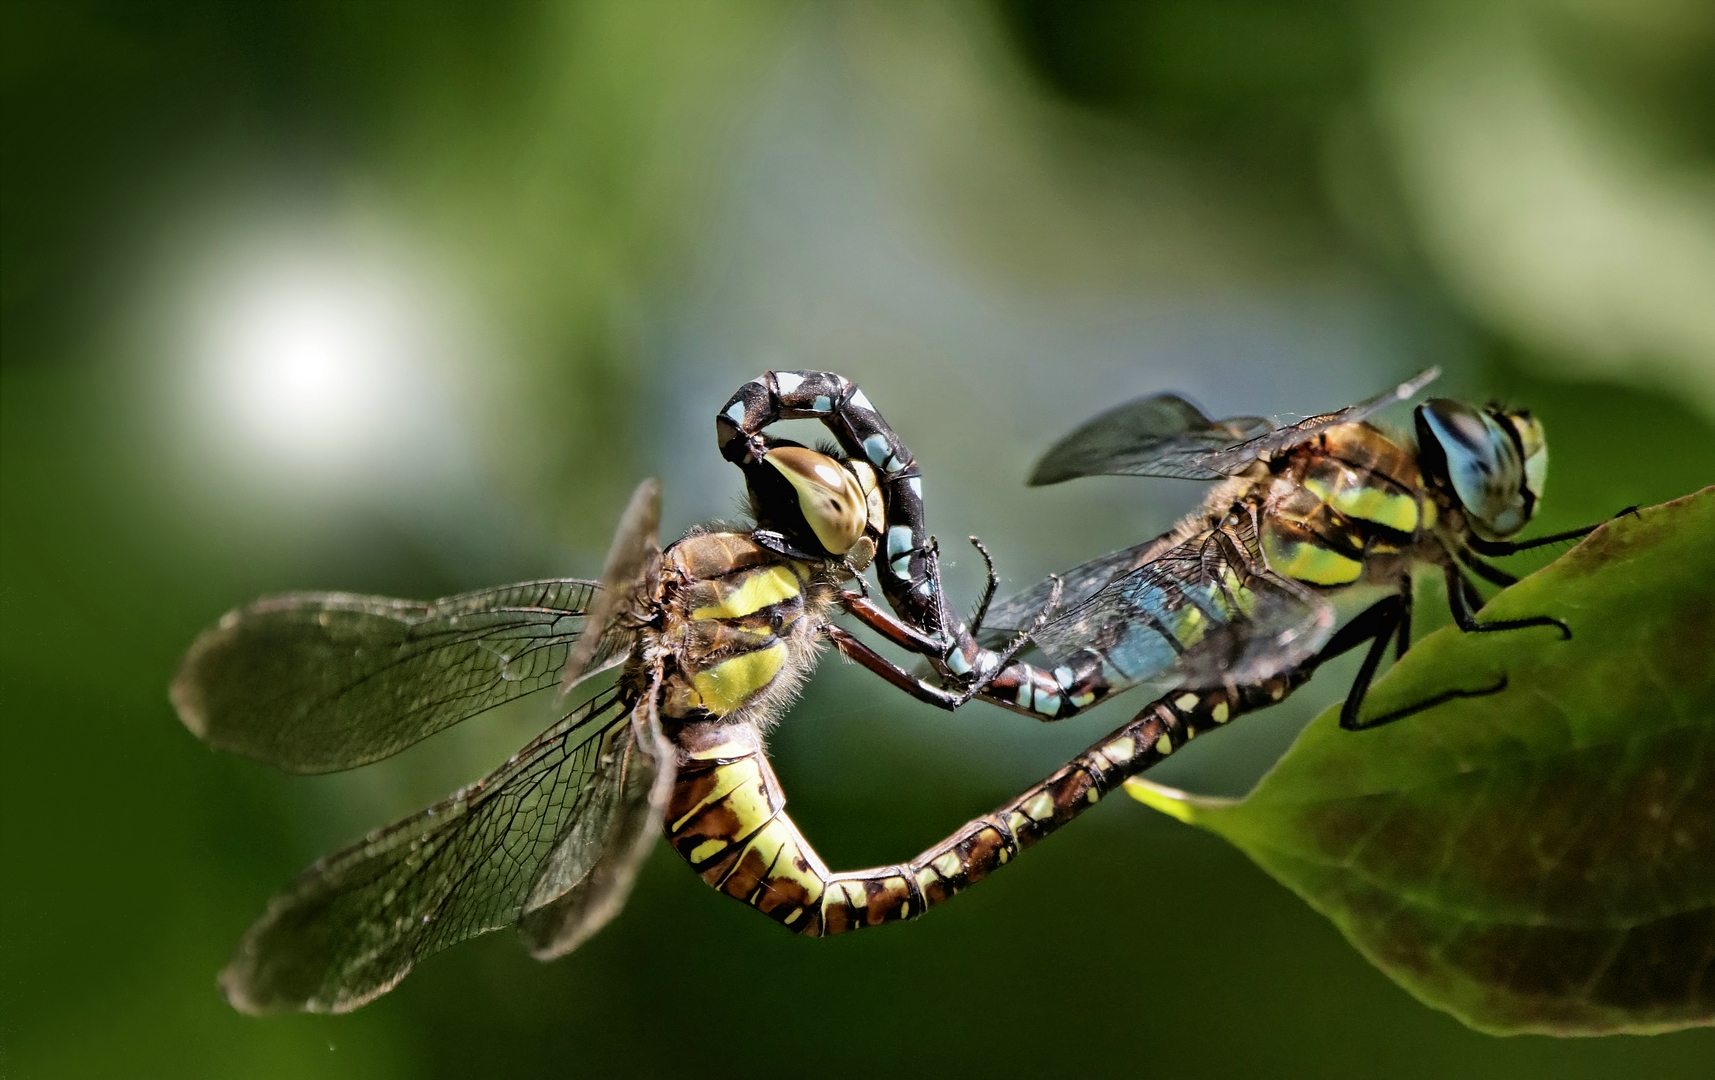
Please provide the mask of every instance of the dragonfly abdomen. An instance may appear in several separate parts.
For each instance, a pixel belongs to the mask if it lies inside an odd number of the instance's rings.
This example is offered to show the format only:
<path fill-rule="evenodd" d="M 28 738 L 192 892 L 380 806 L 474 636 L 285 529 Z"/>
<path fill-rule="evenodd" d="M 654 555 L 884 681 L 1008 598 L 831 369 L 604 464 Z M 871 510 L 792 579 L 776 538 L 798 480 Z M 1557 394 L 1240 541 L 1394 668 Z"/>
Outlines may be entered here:
<path fill-rule="evenodd" d="M 671 734 L 680 751 L 676 783 L 664 816 L 666 838 L 706 883 L 805 936 L 827 936 L 914 918 L 970 887 L 1096 804 L 1128 778 L 1166 756 L 1200 732 L 1220 727 L 1241 713 L 1278 701 L 1309 675 L 1304 666 L 1247 686 L 1180 692 L 1151 704 L 1129 722 L 1008 803 L 974 820 L 907 863 L 832 874 L 785 811 L 785 799 L 753 727 L 707 722 L 684 725 Z"/>
<path fill-rule="evenodd" d="M 754 727 L 743 724 L 694 723 L 673 734 L 680 749 L 679 771 L 663 820 L 668 842 L 710 886 L 746 903 L 789 928 L 802 931 L 820 919 L 819 904 L 828 872 L 783 812 L 786 799 L 766 758 Z"/>

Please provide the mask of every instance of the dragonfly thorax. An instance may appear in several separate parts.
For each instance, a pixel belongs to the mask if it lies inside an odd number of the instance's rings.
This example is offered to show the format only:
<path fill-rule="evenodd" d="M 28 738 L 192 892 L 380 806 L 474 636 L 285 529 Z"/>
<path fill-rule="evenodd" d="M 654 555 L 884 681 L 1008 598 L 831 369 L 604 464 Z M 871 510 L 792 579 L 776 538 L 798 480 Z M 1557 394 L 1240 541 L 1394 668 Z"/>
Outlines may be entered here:
<path fill-rule="evenodd" d="M 742 533 L 714 532 L 689 535 L 664 552 L 663 614 L 656 647 L 665 657 L 669 673 L 661 707 L 664 718 L 712 717 L 763 724 L 790 700 L 818 648 L 817 628 L 824 620 L 838 590 L 823 564 L 786 559 Z"/>
<path fill-rule="evenodd" d="M 1320 588 L 1345 587 L 1389 575 L 1398 559 L 1409 559 L 1438 519 L 1436 508 L 1421 484 L 1412 452 L 1375 427 L 1362 423 L 1335 426 L 1273 464 L 1275 474 L 1265 497 L 1258 540 L 1271 570 L 1299 582 Z"/>

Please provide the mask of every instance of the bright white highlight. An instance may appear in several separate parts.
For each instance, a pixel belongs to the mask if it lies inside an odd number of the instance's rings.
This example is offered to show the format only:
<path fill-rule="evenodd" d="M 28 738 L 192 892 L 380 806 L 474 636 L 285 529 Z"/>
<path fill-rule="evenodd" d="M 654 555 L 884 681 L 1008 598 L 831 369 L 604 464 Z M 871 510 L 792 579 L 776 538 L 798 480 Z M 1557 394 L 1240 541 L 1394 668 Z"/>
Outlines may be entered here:
<path fill-rule="evenodd" d="M 259 248 L 203 291 L 195 349 L 202 374 L 204 423 L 248 465 L 316 482 L 393 472 L 434 441 L 433 431 L 446 417 L 434 389 L 437 334 L 429 329 L 441 321 L 401 273 L 334 244 L 301 244 Z"/>

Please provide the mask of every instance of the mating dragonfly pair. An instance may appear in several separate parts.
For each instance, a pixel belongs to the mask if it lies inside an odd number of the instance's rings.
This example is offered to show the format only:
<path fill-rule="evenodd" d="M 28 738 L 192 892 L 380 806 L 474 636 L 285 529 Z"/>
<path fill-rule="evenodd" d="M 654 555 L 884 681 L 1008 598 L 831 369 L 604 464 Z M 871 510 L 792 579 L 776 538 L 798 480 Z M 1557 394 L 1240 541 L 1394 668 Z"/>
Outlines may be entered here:
<path fill-rule="evenodd" d="M 1035 485 L 1095 474 L 1160 475 L 1219 481 L 1198 512 L 1161 538 L 1094 560 L 992 607 L 996 573 L 969 623 L 952 615 L 925 520 L 921 474 L 910 452 L 855 385 L 831 372 L 772 372 L 742 386 L 716 418 L 720 452 L 744 473 L 754 525 L 747 529 L 697 528 L 663 550 L 658 545 L 659 487 L 645 480 L 625 512 L 599 582 L 563 578 L 507 586 L 425 603 L 325 592 L 266 598 L 229 614 L 194 643 L 171 687 L 183 722 L 208 743 L 300 773 L 336 771 L 377 761 L 468 717 L 522 698 L 542 699 L 550 727 L 490 776 L 315 863 L 275 899 L 242 940 L 220 983 L 239 1010 L 349 1011 L 393 987 L 418 960 L 468 937 L 513 924 L 540 959 L 566 954 L 618 912 L 658 831 L 707 883 L 807 937 L 914 918 L 978 881 L 1194 736 L 1285 697 L 1329 657 L 1371 644 L 1340 721 L 1353 730 L 1388 722 L 1473 691 L 1454 690 L 1396 714 L 1364 718 L 1361 700 L 1390 639 L 1409 646 L 1413 565 L 1441 567 L 1456 623 L 1472 633 L 1565 625 L 1550 617 L 1479 624 L 1480 599 L 1463 568 L 1500 585 L 1515 579 L 1482 560 L 1585 533 L 1509 542 L 1534 514 L 1547 466 L 1541 426 L 1527 414 L 1433 399 L 1417 407 L 1415 446 L 1366 422 L 1378 410 L 1417 395 L 1434 370 L 1362 404 L 1281 427 L 1253 417 L 1213 421 L 1177 395 L 1144 398 L 1099 416 L 1050 449 L 1030 480 Z M 1019 796 L 904 864 L 832 873 L 791 820 L 761 739 L 809 673 L 824 642 L 913 696 L 951 710 L 978 698 L 1051 721 L 1141 684 L 1160 695 L 1134 718 Z M 776 420 L 819 418 L 839 444 L 822 452 L 764 434 Z M 928 663 L 928 678 L 901 668 L 833 620 L 842 613 Z M 1391 591 L 1337 630 L 1333 600 L 1377 584 Z M 615 667 L 617 679 L 572 705 L 577 685 Z M 873 561 L 886 608 L 872 601 L 863 575 Z"/>

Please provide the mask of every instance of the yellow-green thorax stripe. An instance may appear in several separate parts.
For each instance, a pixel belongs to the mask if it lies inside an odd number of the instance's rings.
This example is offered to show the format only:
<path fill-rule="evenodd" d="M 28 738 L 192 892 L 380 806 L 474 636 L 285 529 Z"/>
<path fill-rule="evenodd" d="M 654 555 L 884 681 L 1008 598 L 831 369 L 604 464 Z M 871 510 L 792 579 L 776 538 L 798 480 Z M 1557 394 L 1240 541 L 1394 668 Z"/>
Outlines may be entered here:
<path fill-rule="evenodd" d="M 702 706 L 715 715 L 720 716 L 732 712 L 769 685 L 782 668 L 787 657 L 787 646 L 782 642 L 777 641 L 769 646 L 725 660 L 693 675 L 691 682 Z"/>
<path fill-rule="evenodd" d="M 1416 533 L 1419 523 L 1418 499 L 1413 494 L 1389 490 L 1378 482 L 1343 483 L 1329 484 L 1317 476 L 1306 477 L 1304 486 L 1319 498 L 1347 518 L 1373 523 L 1408 535 Z"/>
<path fill-rule="evenodd" d="M 1362 570 L 1360 562 L 1313 541 L 1281 539 L 1271 529 L 1262 534 L 1262 544 L 1270 569 L 1287 577 L 1313 585 L 1328 586 L 1350 584 L 1360 577 Z"/>
<path fill-rule="evenodd" d="M 798 595 L 802 586 L 798 575 L 788 566 L 777 565 L 760 568 L 744 574 L 739 582 L 728 590 L 714 603 L 694 609 L 690 614 L 692 620 L 723 620 L 738 619 Z"/>

